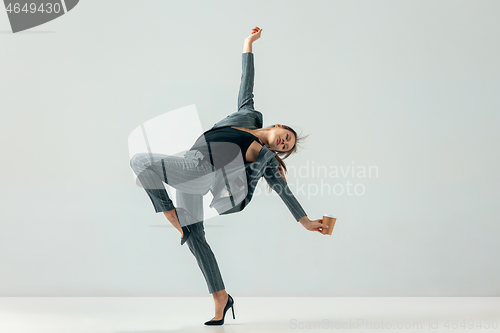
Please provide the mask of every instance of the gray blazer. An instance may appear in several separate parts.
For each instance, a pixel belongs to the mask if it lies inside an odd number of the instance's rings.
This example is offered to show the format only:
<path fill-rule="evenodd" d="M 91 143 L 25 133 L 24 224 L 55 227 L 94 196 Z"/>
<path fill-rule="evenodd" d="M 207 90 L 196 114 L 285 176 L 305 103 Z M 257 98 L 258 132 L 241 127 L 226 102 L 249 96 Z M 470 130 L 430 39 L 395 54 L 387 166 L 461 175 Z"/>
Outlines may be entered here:
<path fill-rule="evenodd" d="M 297 222 L 302 217 L 307 215 L 289 188 L 286 181 L 282 178 L 278 170 L 278 162 L 275 154 L 264 145 L 259 153 L 256 162 L 245 164 L 243 174 L 237 175 L 236 172 L 232 175 L 222 168 L 216 175 L 216 182 L 210 190 L 215 197 L 209 207 L 215 207 L 219 214 L 230 214 L 243 210 L 251 200 L 257 184 L 263 175 L 269 185 L 281 198 Z M 242 53 L 242 74 L 238 99 L 238 110 L 215 124 L 212 129 L 225 126 L 234 126 L 252 129 L 258 129 L 263 127 L 263 117 L 262 113 L 254 109 L 253 91 L 254 81 L 254 56 L 252 52 Z M 242 181 L 247 186 L 242 186 Z M 226 185 L 221 186 L 216 184 Z"/>

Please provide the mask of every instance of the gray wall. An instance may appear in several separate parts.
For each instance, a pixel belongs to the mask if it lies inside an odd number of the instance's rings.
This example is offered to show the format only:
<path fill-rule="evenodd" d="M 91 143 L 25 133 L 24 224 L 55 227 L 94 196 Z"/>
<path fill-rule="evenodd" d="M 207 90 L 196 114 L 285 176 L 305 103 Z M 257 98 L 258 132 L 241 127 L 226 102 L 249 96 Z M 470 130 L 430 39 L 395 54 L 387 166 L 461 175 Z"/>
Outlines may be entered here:
<path fill-rule="evenodd" d="M 284 123 L 309 136 L 298 153 L 288 159 L 290 187 L 312 220 L 327 212 L 339 215 L 332 237 L 308 231 L 295 221 L 276 193 L 266 195 L 264 179 L 259 184 L 260 192 L 243 212 L 206 220 L 206 237 L 216 255 L 228 292 L 242 296 L 499 296 L 499 184 L 500 62 L 498 1 L 106 1 L 86 0 L 61 18 L 18 34 L 11 34 L 7 14 L 0 14 L 0 131 L 2 157 L 0 167 L 0 296 L 200 296 L 208 293 L 204 278 L 186 244 L 180 247 L 180 235 L 161 214 L 156 214 L 146 193 L 134 184 L 129 161 L 127 139 L 132 130 L 147 120 L 183 106 L 196 104 L 204 130 L 235 110 L 240 79 L 243 40 L 255 25 L 263 28 L 262 37 L 253 46 L 256 67 L 255 108 L 264 114 L 264 126 Z M 328 167 L 328 176 L 311 175 L 313 168 Z M 346 176 L 332 171 L 349 168 Z M 372 175 L 357 172 L 372 167 Z"/>

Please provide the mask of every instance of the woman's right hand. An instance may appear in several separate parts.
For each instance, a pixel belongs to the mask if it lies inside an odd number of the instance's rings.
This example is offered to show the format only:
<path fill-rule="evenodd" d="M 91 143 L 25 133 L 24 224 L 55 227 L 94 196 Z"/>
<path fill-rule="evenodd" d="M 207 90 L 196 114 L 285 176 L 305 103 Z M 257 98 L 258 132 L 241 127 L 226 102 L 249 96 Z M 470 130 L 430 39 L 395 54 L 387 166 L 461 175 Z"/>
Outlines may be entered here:
<path fill-rule="evenodd" d="M 260 38 L 261 33 L 262 29 L 256 27 L 252 29 L 252 34 L 245 39 L 245 41 L 252 43 L 256 40 Z"/>

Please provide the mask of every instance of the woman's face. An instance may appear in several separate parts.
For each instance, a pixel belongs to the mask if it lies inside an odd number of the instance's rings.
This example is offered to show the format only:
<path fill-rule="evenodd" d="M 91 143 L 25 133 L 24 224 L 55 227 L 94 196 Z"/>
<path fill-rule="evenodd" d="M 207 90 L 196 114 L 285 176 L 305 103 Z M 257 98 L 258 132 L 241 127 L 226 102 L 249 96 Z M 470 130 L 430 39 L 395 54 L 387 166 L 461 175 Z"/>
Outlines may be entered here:
<path fill-rule="evenodd" d="M 290 130 L 284 129 L 281 124 L 276 124 L 272 129 L 269 134 L 268 140 L 270 147 L 268 147 L 272 150 L 280 152 L 286 152 L 290 150 L 294 146 L 295 142 L 295 138 L 293 134 Z"/>

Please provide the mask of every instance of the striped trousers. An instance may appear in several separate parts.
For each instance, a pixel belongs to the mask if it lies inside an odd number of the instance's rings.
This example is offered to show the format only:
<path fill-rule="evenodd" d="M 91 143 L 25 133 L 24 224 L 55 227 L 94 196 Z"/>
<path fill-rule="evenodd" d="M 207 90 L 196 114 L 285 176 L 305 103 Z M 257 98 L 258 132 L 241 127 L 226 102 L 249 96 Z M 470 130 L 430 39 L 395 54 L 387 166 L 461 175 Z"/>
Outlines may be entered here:
<path fill-rule="evenodd" d="M 190 231 L 190 235 L 186 242 L 190 250 L 195 257 L 207 283 L 209 294 L 225 289 L 221 274 L 215 256 L 206 240 L 203 222 L 203 195 L 207 194 L 215 178 L 214 167 L 206 159 L 201 159 L 192 151 L 188 151 L 183 157 L 152 153 L 140 153 L 133 156 L 130 161 L 130 165 L 137 176 L 137 184 L 144 189 L 150 198 L 157 213 L 171 210 L 175 208 L 181 226 L 186 226 Z M 176 199 L 177 207 L 174 206 L 164 187 L 163 182 L 176 189 Z"/>

